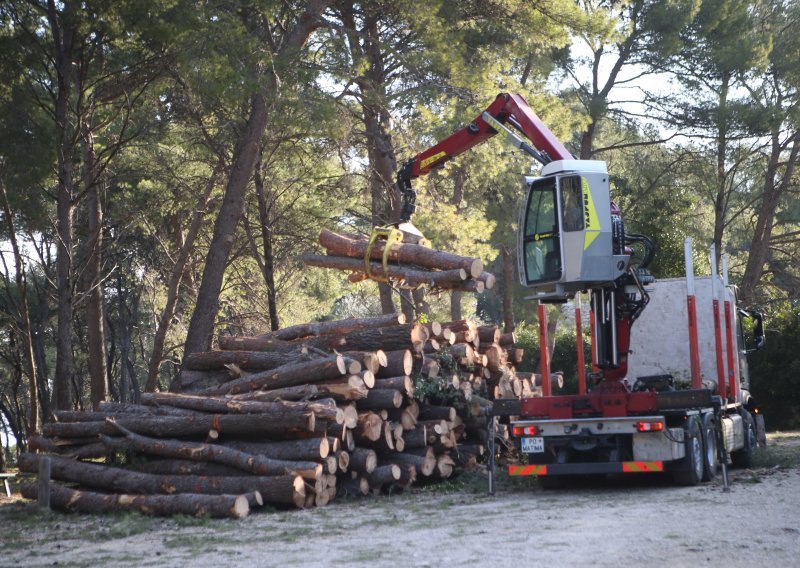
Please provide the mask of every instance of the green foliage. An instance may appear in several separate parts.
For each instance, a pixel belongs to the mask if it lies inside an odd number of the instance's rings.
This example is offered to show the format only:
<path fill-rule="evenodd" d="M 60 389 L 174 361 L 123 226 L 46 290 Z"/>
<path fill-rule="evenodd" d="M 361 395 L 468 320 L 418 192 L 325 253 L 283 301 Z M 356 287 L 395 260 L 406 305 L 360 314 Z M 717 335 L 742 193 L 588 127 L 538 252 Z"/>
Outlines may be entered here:
<path fill-rule="evenodd" d="M 749 356 L 749 368 L 751 379 L 751 392 L 770 430 L 797 429 L 800 425 L 800 393 L 798 389 L 797 378 L 800 373 L 800 354 L 797 347 L 800 336 L 800 316 L 797 305 L 787 305 L 766 319 L 766 344 L 763 349 Z"/>
<path fill-rule="evenodd" d="M 559 315 L 554 344 L 551 356 L 551 372 L 563 372 L 564 378 L 564 387 L 560 393 L 567 394 L 578 393 L 578 371 L 576 351 L 576 336 L 574 318 L 574 312 L 570 311 Z M 524 359 L 517 369 L 526 372 L 540 373 L 540 347 L 538 323 L 532 324 L 521 322 L 515 331 L 517 338 L 516 347 L 524 349 Z M 591 371 L 591 361 L 590 340 L 587 320 L 583 326 L 584 360 L 587 372 Z M 547 317 L 553 318 L 552 311 Z"/>

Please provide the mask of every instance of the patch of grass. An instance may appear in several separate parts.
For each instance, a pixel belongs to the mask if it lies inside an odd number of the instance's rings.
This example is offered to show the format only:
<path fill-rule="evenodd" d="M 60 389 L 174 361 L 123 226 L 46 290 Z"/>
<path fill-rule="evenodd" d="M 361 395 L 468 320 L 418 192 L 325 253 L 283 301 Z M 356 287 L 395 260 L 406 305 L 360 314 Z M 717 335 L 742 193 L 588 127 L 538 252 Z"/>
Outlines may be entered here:
<path fill-rule="evenodd" d="M 769 445 L 765 448 L 760 448 L 756 449 L 753 455 L 751 463 L 752 467 L 768 468 L 778 466 L 782 468 L 795 468 L 800 467 L 800 447 L 792 445 L 783 445 L 778 443 Z"/>
<path fill-rule="evenodd" d="M 386 551 L 379 549 L 371 548 L 358 549 L 358 548 L 353 551 L 353 555 L 343 560 L 345 564 L 365 564 L 382 560 L 384 560 L 386 556 Z"/>
<path fill-rule="evenodd" d="M 160 524 L 159 520 L 141 514 L 137 512 L 127 512 L 125 513 L 115 514 L 102 517 L 97 517 L 100 526 L 93 534 L 95 538 L 105 540 L 114 540 L 128 537 L 152 531 Z"/>
<path fill-rule="evenodd" d="M 749 471 L 744 475 L 737 480 L 743 483 L 757 484 L 762 482 L 761 477 L 753 471 Z"/>

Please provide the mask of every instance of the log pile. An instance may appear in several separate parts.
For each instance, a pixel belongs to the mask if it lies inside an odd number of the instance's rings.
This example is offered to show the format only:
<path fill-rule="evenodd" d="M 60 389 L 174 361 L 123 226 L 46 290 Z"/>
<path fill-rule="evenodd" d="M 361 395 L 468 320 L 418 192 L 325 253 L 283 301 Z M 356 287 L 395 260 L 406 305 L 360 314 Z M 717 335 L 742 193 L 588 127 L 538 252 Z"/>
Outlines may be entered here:
<path fill-rule="evenodd" d="M 488 439 L 486 409 L 496 397 L 532 396 L 541 391 L 541 376 L 516 372 L 513 364 L 522 359 L 513 335 L 501 335 L 495 326 L 479 327 L 465 320 L 446 323 L 408 324 L 402 315 L 305 324 L 259 336 L 219 338 L 220 350 L 189 355 L 170 393 L 143 394 L 139 404 L 103 403 L 97 412 L 56 412 L 56 422 L 45 425 L 42 436 L 31 438 L 31 448 L 52 456 L 51 503 L 81 512 L 134 509 L 154 514 L 200 514 L 239 517 L 263 503 L 281 507 L 321 507 L 337 497 L 403 489 L 410 484 L 445 480 L 457 470 L 475 466 Z M 22 471 L 36 472 L 42 454 L 29 454 L 20 461 Z M 36 486 L 25 489 L 25 496 L 36 498 Z M 108 464 L 81 461 L 106 457 Z"/>
<path fill-rule="evenodd" d="M 385 274 L 382 262 L 387 242 L 378 240 L 370 249 L 368 240 L 361 236 L 340 234 L 327 230 L 321 230 L 319 243 L 326 249 L 327 255 L 308 254 L 303 257 L 305 265 L 335 269 L 351 272 L 349 279 L 353 283 L 368 279 L 365 258 L 369 254 L 369 271 L 372 276 L 381 279 L 389 279 L 404 287 L 412 288 L 425 287 L 439 289 L 475 292 L 491 289 L 495 283 L 494 275 L 484 271 L 482 262 L 476 258 L 465 257 L 419 245 L 404 238 L 403 242 L 389 245 L 387 269 Z"/>

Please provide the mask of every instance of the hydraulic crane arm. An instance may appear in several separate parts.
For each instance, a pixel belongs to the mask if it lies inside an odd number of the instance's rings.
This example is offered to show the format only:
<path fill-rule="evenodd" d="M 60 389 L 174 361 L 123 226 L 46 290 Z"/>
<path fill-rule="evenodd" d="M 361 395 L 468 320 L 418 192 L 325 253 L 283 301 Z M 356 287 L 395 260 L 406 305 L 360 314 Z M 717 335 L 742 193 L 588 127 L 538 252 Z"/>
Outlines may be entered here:
<path fill-rule="evenodd" d="M 507 123 L 523 134 L 533 144 L 533 148 L 518 139 L 516 145 L 544 163 L 554 160 L 572 159 L 572 155 L 544 124 L 529 106 L 521 95 L 500 93 L 491 105 L 468 125 L 420 153 L 405 163 L 398 173 L 397 186 L 402 198 L 401 223 L 408 223 L 415 210 L 416 195 L 411 184 L 412 180 L 429 173 L 433 169 L 443 166 L 447 162 L 498 133 L 497 124 L 490 124 L 494 118 L 501 126 Z"/>

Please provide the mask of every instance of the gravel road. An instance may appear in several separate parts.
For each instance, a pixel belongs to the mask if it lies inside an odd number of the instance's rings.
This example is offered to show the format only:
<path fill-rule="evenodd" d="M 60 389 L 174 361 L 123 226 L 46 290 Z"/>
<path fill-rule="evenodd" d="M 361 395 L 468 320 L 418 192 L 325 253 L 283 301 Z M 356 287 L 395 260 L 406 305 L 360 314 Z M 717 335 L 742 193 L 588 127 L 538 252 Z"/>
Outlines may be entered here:
<path fill-rule="evenodd" d="M 699 565 L 730 566 L 799 565 L 800 546 L 800 459 L 789 464 L 734 471 L 732 491 L 724 493 L 719 479 L 693 488 L 674 487 L 665 479 L 647 475 L 547 492 L 532 484 L 501 487 L 494 497 L 487 496 L 480 486 L 446 490 L 420 490 L 400 495 L 337 503 L 317 510 L 258 513 L 238 522 L 198 519 L 152 519 L 136 515 L 98 517 L 60 514 L 39 515 L 29 503 L 0 504 L 0 566 L 106 565 L 113 566 L 183 566 L 201 563 L 211 566 L 500 566 L 694 566 Z M 800 453 L 800 435 L 777 440 L 796 455 Z"/>

